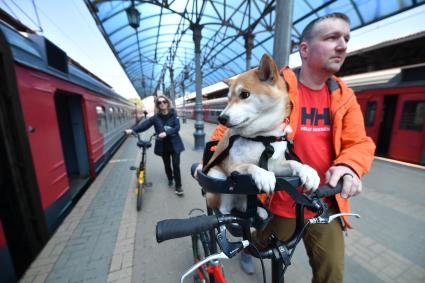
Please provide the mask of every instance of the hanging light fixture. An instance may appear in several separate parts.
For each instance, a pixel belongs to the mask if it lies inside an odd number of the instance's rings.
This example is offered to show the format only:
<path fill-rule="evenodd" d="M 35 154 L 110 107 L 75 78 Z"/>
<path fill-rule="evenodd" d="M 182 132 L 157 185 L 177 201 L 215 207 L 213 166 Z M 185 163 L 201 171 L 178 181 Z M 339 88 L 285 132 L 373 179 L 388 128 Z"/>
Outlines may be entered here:
<path fill-rule="evenodd" d="M 185 65 L 184 68 L 183 79 L 186 80 L 189 78 L 189 69 L 188 65 Z"/>
<path fill-rule="evenodd" d="M 135 8 L 134 4 L 134 0 L 131 1 L 131 6 L 129 6 L 126 10 L 128 20 L 129 24 L 132 28 L 136 29 L 139 27 L 140 23 L 140 12 Z"/>

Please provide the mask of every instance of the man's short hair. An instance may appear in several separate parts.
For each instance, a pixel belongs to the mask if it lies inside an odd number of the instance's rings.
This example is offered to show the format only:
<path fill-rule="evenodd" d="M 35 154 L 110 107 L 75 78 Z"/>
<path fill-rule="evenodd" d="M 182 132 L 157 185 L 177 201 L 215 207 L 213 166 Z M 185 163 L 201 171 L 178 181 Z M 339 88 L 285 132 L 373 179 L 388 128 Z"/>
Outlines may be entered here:
<path fill-rule="evenodd" d="M 317 18 L 313 20 L 309 23 L 307 25 L 304 29 L 301 35 L 301 42 L 304 41 L 309 41 L 312 39 L 314 26 L 326 19 L 340 19 L 344 21 L 349 25 L 350 25 L 350 20 L 347 15 L 338 12 L 334 12 Z"/>

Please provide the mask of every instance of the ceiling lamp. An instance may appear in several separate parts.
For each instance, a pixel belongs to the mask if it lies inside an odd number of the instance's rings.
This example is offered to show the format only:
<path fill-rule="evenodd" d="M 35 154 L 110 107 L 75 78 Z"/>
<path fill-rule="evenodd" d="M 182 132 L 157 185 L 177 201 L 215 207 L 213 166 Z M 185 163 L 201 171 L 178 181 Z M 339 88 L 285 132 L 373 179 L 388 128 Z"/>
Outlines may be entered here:
<path fill-rule="evenodd" d="M 140 12 L 136 9 L 134 5 L 134 1 L 132 1 L 131 4 L 131 6 L 126 9 L 127 16 L 129 24 L 132 28 L 136 29 L 139 27 L 140 19 Z"/>

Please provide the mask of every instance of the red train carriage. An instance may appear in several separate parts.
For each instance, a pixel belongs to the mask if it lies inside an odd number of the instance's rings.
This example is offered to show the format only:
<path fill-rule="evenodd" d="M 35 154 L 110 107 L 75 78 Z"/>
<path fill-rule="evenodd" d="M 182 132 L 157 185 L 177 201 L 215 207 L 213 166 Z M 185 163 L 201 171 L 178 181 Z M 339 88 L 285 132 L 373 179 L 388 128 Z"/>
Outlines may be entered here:
<path fill-rule="evenodd" d="M 109 86 L 67 57 L 65 53 L 46 39 L 35 34 L 18 32 L 13 22 L 6 23 L 0 20 L 0 130 L 1 134 L 0 155 L 1 188 L 0 195 L 0 282 L 12 282 L 19 278 L 43 246 L 69 210 L 73 203 L 90 181 L 94 179 L 99 171 L 124 139 L 123 130 L 133 125 L 136 120 L 132 114 L 135 106 L 112 91 Z"/>
<path fill-rule="evenodd" d="M 425 65 L 418 65 L 420 66 L 398 68 L 347 77 L 345 80 L 355 91 L 360 105 L 364 114 L 367 134 L 372 137 L 377 146 L 376 155 L 383 156 L 398 160 L 425 165 L 425 128 L 424 124 L 425 110 Z"/>
<path fill-rule="evenodd" d="M 425 165 L 425 128 L 424 124 L 425 110 L 425 64 L 411 67 L 397 68 L 344 77 L 345 82 L 355 90 L 357 98 L 364 114 L 367 134 L 373 139 L 377 146 L 377 155 L 408 162 Z M 224 97 L 203 101 L 204 120 L 213 123 L 217 123 L 217 117 L 224 108 L 227 102 L 227 98 Z M 194 103 L 186 104 L 186 113 L 194 113 Z M 223 87 L 217 90 L 215 92 L 227 93 Z M 181 113 L 182 104 L 176 107 Z M 194 115 L 189 115 L 188 118 L 194 118 Z"/>

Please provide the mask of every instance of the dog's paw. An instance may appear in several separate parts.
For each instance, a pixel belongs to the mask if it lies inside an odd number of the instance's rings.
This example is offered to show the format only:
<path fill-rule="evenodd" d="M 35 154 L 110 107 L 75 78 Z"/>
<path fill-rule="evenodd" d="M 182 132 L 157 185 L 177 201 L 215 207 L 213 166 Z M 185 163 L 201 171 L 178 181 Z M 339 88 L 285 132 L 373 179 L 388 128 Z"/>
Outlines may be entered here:
<path fill-rule="evenodd" d="M 275 187 L 276 182 L 276 178 L 273 172 L 268 171 L 258 167 L 251 175 L 256 185 L 259 190 L 264 192 L 269 193 L 273 192 Z"/>
<path fill-rule="evenodd" d="M 267 219 L 268 218 L 268 214 L 266 210 L 265 209 L 261 207 L 257 207 L 257 215 L 263 220 Z"/>
<path fill-rule="evenodd" d="M 300 177 L 301 181 L 304 186 L 305 190 L 303 191 L 306 192 L 315 191 L 319 186 L 320 182 L 320 178 L 316 170 L 311 167 L 307 165 L 302 165 L 297 175 Z"/>

